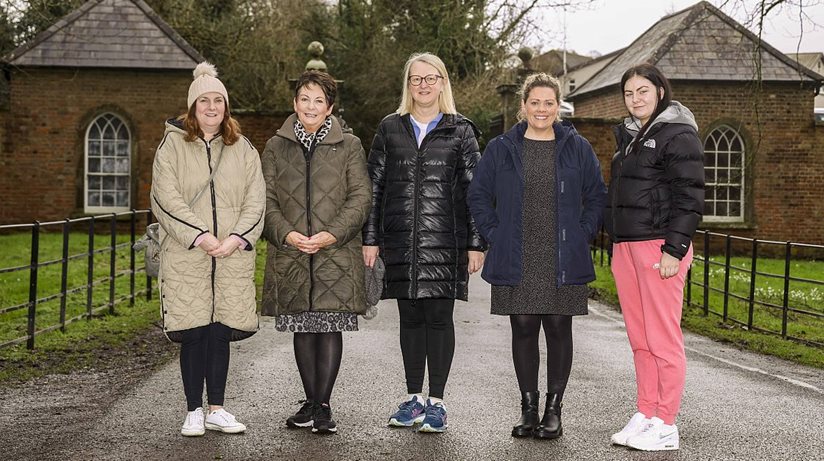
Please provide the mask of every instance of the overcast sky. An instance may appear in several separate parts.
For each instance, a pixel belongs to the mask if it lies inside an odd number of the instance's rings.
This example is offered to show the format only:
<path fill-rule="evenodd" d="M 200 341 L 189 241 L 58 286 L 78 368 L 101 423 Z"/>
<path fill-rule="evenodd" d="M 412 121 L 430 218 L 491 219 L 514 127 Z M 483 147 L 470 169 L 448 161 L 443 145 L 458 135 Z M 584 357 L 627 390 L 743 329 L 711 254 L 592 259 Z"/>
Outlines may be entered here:
<path fill-rule="evenodd" d="M 604 54 L 627 46 L 650 27 L 664 16 L 684 9 L 696 4 L 698 0 L 596 0 L 590 9 L 571 12 L 566 14 L 567 49 L 587 55 L 594 51 Z M 802 52 L 824 52 L 824 0 L 802 0 L 805 5 L 804 12 L 815 24 L 807 20 L 803 21 L 804 30 L 802 35 L 797 8 L 787 7 L 771 12 L 763 33 L 764 40 L 784 53 L 795 52 L 797 47 Z M 547 12 L 547 38 L 543 42 L 534 44 L 543 51 L 563 47 L 563 20 L 560 11 Z M 709 0 L 714 6 L 725 5 L 720 9 L 741 23 L 746 19 L 745 9 L 752 11 L 758 0 Z M 758 32 L 751 26 L 750 31 Z"/>

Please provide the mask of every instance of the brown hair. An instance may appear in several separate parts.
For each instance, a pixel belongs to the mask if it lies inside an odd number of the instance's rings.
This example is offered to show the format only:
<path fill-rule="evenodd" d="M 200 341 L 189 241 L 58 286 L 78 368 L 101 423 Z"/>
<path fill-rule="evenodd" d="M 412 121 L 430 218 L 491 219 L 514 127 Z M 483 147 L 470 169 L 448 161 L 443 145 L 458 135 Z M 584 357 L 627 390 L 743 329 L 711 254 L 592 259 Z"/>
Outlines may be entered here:
<path fill-rule="evenodd" d="M 303 72 L 299 77 L 295 87 L 295 100 L 297 100 L 300 90 L 305 87 L 311 84 L 317 85 L 323 92 L 327 102 L 330 107 L 334 105 L 337 94 L 337 85 L 334 79 L 328 73 L 312 70 Z"/>
<path fill-rule="evenodd" d="M 555 93 L 556 97 L 556 101 L 559 106 L 558 114 L 555 121 L 560 121 L 560 106 L 562 97 L 560 81 L 556 78 L 543 72 L 539 73 L 533 74 L 526 78 L 519 92 L 522 102 L 526 103 L 530 93 L 534 89 L 540 87 L 544 87 L 552 89 Z M 519 110 L 517 116 L 519 121 L 523 121 L 526 117 L 522 110 Z"/>
<path fill-rule="evenodd" d="M 219 133 L 222 135 L 224 144 L 228 146 L 232 145 L 240 139 L 241 133 L 241 128 L 239 122 L 231 116 L 228 102 L 225 102 L 225 112 L 223 120 L 221 124 Z M 200 130 L 196 115 L 196 108 L 197 100 L 190 107 L 187 113 L 180 115 L 177 119 L 183 122 L 183 127 L 186 132 L 184 140 L 188 142 L 195 141 L 198 137 L 202 137 L 204 133 Z"/>

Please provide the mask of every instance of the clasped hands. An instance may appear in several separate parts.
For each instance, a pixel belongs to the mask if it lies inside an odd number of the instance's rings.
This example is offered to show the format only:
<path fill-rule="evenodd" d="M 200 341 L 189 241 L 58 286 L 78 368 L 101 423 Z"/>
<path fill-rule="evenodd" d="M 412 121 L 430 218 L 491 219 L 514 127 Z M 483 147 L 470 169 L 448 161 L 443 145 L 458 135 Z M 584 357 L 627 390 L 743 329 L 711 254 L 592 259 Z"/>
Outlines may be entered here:
<path fill-rule="evenodd" d="M 290 245 L 307 254 L 314 254 L 324 248 L 337 242 L 336 237 L 327 231 L 322 231 L 309 237 L 306 236 L 296 231 L 291 231 L 286 237 L 285 242 Z"/>
<path fill-rule="evenodd" d="M 229 256 L 235 252 L 240 247 L 242 243 L 238 237 L 231 235 L 221 241 L 210 233 L 204 235 L 204 236 L 197 246 L 200 248 L 212 257 L 219 258 L 224 258 Z"/>

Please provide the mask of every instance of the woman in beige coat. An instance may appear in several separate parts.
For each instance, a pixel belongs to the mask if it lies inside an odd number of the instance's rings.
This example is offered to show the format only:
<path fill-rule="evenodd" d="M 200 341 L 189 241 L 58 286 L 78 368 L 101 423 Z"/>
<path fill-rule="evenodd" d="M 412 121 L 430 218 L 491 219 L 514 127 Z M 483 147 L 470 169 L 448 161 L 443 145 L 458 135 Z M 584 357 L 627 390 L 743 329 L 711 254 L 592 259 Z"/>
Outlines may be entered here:
<path fill-rule="evenodd" d="M 342 331 L 357 331 L 357 314 L 365 312 L 364 266 L 361 254 L 361 230 L 371 206 L 371 185 L 367 174 L 365 153 L 358 138 L 343 131 L 337 119 L 331 115 L 337 91 L 335 82 L 328 74 L 308 71 L 297 81 L 294 105 L 295 112 L 267 143 L 261 160 L 267 187 L 265 237 L 270 242 L 265 274 L 263 308 L 263 315 L 277 315 L 276 329 L 294 332 L 294 351 L 306 398 L 301 410 L 286 420 L 291 428 L 312 428 L 314 433 L 336 433 L 329 402 L 340 365 L 342 352 Z"/>
<path fill-rule="evenodd" d="M 229 360 L 229 342 L 250 337 L 258 328 L 254 283 L 255 255 L 254 246 L 262 231 L 265 200 L 265 188 L 258 153 L 248 140 L 240 134 L 239 124 L 230 116 L 228 95 L 212 64 L 202 63 L 193 71 L 195 78 L 188 91 L 188 113 L 166 122 L 166 132 L 154 159 L 151 196 L 153 212 L 161 226 L 161 260 L 159 277 L 164 330 L 170 340 L 181 343 L 181 372 L 188 410 L 181 432 L 185 436 L 202 436 L 207 429 L 230 433 L 243 432 L 247 428 L 223 408 Z M 203 387 L 205 379 L 209 406 L 208 416 L 203 413 Z"/>

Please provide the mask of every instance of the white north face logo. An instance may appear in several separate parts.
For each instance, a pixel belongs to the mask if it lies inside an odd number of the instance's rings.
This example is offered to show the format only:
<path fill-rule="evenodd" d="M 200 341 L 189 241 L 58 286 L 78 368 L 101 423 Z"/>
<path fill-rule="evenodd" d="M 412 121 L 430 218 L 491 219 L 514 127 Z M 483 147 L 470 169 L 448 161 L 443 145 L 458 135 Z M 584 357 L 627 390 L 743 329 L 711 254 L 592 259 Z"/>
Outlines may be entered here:
<path fill-rule="evenodd" d="M 643 146 L 645 147 L 654 148 L 656 147 L 656 143 L 654 139 L 648 139 L 648 140 L 644 142 Z"/>

